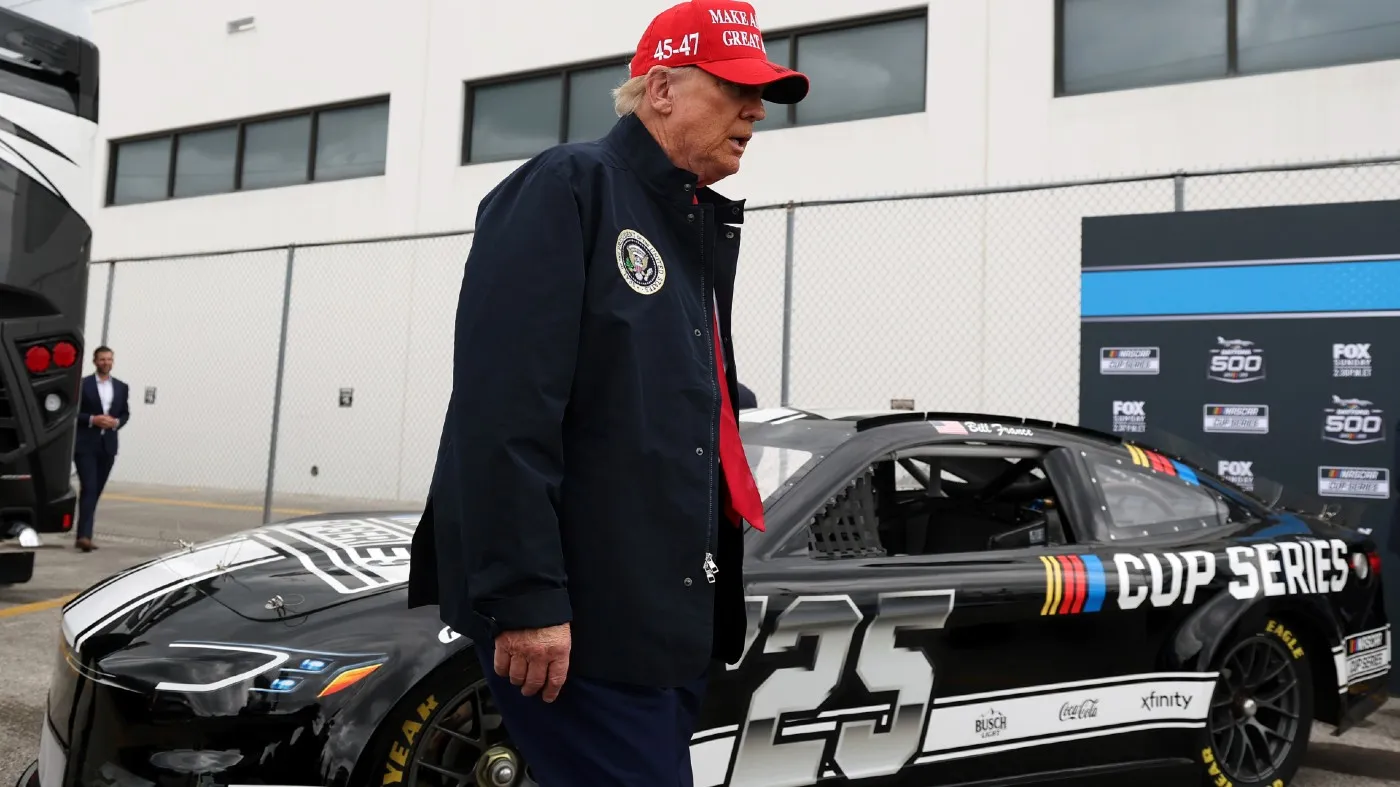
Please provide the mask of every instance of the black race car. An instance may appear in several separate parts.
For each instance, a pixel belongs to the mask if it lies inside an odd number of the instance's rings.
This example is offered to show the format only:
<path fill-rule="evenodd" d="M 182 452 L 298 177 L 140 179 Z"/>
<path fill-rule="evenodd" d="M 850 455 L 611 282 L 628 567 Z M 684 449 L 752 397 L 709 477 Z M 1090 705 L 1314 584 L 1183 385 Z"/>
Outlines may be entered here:
<path fill-rule="evenodd" d="M 1382 704 L 1392 633 L 1382 606 L 1378 551 L 1368 535 L 1242 490 L 1182 457 L 1074 426 L 983 414 L 823 413 L 769 408 L 743 414 L 748 451 L 768 507 L 768 531 L 747 533 L 750 631 L 741 663 L 716 669 L 692 748 L 696 786 L 773 787 L 816 784 L 929 785 L 997 783 L 1287 785 L 1296 773 L 1314 718 L 1348 729 Z M 220 785 L 517 785 L 531 782 L 462 639 L 426 609 L 407 610 L 404 586 L 416 513 L 375 513 L 290 520 L 178 551 L 98 583 L 65 606 L 39 756 L 20 787 Z"/>

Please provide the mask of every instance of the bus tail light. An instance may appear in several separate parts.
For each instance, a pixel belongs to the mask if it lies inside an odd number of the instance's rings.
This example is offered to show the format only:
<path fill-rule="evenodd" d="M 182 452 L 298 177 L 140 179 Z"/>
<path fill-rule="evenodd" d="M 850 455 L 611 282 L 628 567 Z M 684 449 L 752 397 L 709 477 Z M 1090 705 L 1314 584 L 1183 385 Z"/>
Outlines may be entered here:
<path fill-rule="evenodd" d="M 51 361 L 51 354 L 47 347 L 40 345 L 36 345 L 28 349 L 25 354 L 25 363 L 27 370 L 33 374 L 40 374 L 48 369 Z"/>
<path fill-rule="evenodd" d="M 60 341 L 54 347 L 52 353 L 52 360 L 55 365 L 62 368 L 67 368 L 72 366 L 77 360 L 77 349 L 72 343 L 65 341 Z"/>

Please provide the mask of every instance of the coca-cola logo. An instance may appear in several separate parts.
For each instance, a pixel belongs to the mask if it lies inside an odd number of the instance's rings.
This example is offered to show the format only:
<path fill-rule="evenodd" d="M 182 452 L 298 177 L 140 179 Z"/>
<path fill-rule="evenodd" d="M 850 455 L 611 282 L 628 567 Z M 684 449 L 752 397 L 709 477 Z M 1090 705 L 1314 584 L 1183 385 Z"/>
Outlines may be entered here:
<path fill-rule="evenodd" d="M 1060 721 L 1082 720 L 1096 717 L 1098 713 L 1098 698 L 1084 700 L 1077 704 L 1067 702 L 1062 705 L 1059 711 L 1059 717 Z"/>

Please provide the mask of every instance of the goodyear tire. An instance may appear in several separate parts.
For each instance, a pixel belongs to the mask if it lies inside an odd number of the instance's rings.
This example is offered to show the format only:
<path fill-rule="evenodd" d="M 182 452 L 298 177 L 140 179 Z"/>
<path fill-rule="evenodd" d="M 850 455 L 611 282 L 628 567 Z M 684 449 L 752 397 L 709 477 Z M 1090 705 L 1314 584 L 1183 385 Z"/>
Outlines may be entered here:
<path fill-rule="evenodd" d="M 502 758 L 519 771 L 525 770 L 523 760 L 515 752 L 484 682 L 480 666 L 469 648 L 463 657 L 455 658 L 435 671 L 408 692 L 391 710 L 371 740 L 360 780 L 361 787 L 408 787 L 415 784 L 440 784 L 445 777 L 443 771 L 471 775 L 479 769 L 494 765 L 500 767 Z M 529 784 L 525 779 L 517 779 L 516 784 Z"/>
<path fill-rule="evenodd" d="M 1305 755 L 1312 724 L 1314 704 L 1311 655 L 1284 618 L 1266 617 L 1238 631 L 1219 651 L 1211 667 L 1219 672 L 1206 727 L 1200 737 L 1198 756 L 1203 770 L 1202 784 L 1214 787 L 1290 787 Z"/>

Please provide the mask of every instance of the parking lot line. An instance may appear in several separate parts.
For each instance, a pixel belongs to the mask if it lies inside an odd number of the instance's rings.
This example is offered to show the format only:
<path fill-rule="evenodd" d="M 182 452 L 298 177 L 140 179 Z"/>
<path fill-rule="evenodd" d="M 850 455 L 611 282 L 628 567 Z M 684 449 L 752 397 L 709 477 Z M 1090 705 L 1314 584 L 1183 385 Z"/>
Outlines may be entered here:
<path fill-rule="evenodd" d="M 259 512 L 263 510 L 262 506 L 239 504 L 183 500 L 164 498 L 136 496 L 108 493 L 102 497 L 106 500 L 157 505 L 174 506 L 220 510 Z M 273 507 L 270 512 L 275 513 L 295 516 L 320 514 L 325 512 L 319 510 Z"/>
<path fill-rule="evenodd" d="M 78 594 L 70 594 L 62 597 L 8 607 L 0 610 L 0 619 L 9 618 L 31 613 L 49 610 L 59 607 L 74 598 Z"/>

